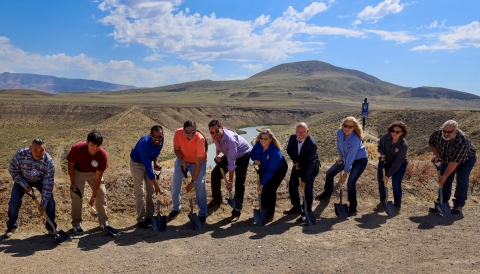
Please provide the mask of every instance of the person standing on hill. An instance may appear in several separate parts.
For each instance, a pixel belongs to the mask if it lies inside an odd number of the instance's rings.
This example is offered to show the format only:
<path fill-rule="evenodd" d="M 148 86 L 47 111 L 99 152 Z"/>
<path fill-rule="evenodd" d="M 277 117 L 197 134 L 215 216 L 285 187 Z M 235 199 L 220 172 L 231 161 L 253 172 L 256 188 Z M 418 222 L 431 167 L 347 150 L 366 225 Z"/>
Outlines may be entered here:
<path fill-rule="evenodd" d="M 283 212 L 285 214 L 297 214 L 301 213 L 301 205 L 298 188 L 305 189 L 305 194 L 307 211 L 312 212 L 313 195 L 313 184 L 316 177 L 319 173 L 320 166 L 321 166 L 317 150 L 317 144 L 314 138 L 309 134 L 309 130 L 306 123 L 301 122 L 296 125 L 296 133 L 290 136 L 287 147 L 287 152 L 293 164 L 289 182 L 289 191 L 292 208 Z M 303 222 L 302 217 L 298 217 L 297 222 Z M 299 180 L 298 172 L 300 175 L 301 179 Z"/>
<path fill-rule="evenodd" d="M 154 193 L 159 196 L 160 190 L 154 171 L 155 170 L 160 171 L 161 169 L 157 162 L 161 151 L 163 147 L 164 139 L 163 128 L 158 125 L 154 125 L 151 129 L 150 135 L 142 136 L 132 149 L 130 155 L 130 169 L 134 185 L 134 195 L 137 214 L 137 227 L 144 229 L 148 229 L 152 222 L 152 218 L 155 212 Z"/>
<path fill-rule="evenodd" d="M 408 144 L 405 138 L 408 133 L 408 128 L 406 124 L 397 120 L 387 127 L 387 133 L 382 136 L 377 147 L 380 157 L 377 169 L 377 175 L 380 198 L 380 202 L 386 201 L 385 189 L 385 185 L 391 177 L 394 200 L 394 207 L 395 205 L 397 215 L 401 213 L 402 190 L 402 181 L 408 165 L 407 154 L 408 148 Z M 383 206 L 381 202 L 375 210 L 379 211 Z M 385 168 L 385 176 L 383 173 L 383 168 Z"/>
<path fill-rule="evenodd" d="M 10 163 L 8 170 L 14 182 L 8 207 L 8 213 L 7 230 L 5 234 L 6 239 L 14 233 L 18 227 L 17 221 L 23 197 L 26 192 L 31 192 L 33 187 L 37 188 L 41 193 L 42 198 L 37 209 L 42 215 L 44 211 L 48 217 L 56 227 L 55 218 L 55 201 L 52 193 L 54 185 L 54 171 L 55 169 L 53 160 L 46 151 L 46 146 L 44 140 L 40 138 L 35 138 L 29 148 L 23 148 L 18 151 L 13 158 Z M 49 234 L 53 234 L 53 229 L 46 220 L 45 226 Z"/>
<path fill-rule="evenodd" d="M 72 146 L 70 151 L 66 158 L 68 162 L 68 171 L 71 183 L 70 190 L 72 200 L 71 205 L 71 212 L 73 232 L 80 235 L 84 232 L 81 226 L 82 218 L 82 199 L 72 191 L 78 189 L 84 195 L 85 181 L 89 184 L 92 190 L 92 195 L 90 199 L 90 205 L 95 205 L 96 210 L 105 221 L 105 225 L 99 218 L 99 224 L 102 229 L 108 225 L 106 190 L 103 178 L 103 173 L 108 167 L 108 155 L 101 146 L 103 142 L 103 137 L 97 130 L 93 129 L 87 136 L 87 141 L 77 143 Z"/>
<path fill-rule="evenodd" d="M 208 205 L 210 207 L 222 204 L 221 183 L 223 177 L 220 168 L 224 170 L 228 170 L 228 182 L 226 188 L 231 191 L 233 187 L 233 179 L 235 174 L 235 192 L 234 199 L 236 209 L 232 209 L 232 214 L 230 218 L 230 222 L 237 222 L 240 216 L 244 197 L 246 176 L 250 158 L 250 147 L 247 141 L 233 130 L 222 126 L 221 122 L 217 120 L 212 120 L 208 125 L 211 136 L 216 148 L 216 161 L 218 164 L 213 169 L 211 173 L 211 181 L 212 199 Z M 223 156 L 219 157 L 222 152 Z"/>
<path fill-rule="evenodd" d="M 349 204 L 348 215 L 353 216 L 357 215 L 356 182 L 366 168 L 368 161 L 368 154 L 366 149 L 362 142 L 363 136 L 363 132 L 359 123 L 355 118 L 350 116 L 344 119 L 341 124 L 340 129 L 337 130 L 337 142 L 338 160 L 327 170 L 325 182 L 324 191 L 317 196 L 316 199 L 321 200 L 328 200 L 332 194 L 334 189 L 334 178 L 343 168 L 343 175 L 339 177 L 339 184 L 341 188 L 348 176 L 347 187 Z"/>
<path fill-rule="evenodd" d="M 183 170 L 190 170 L 191 180 L 185 187 L 187 193 L 195 188 L 197 204 L 200 210 L 198 215 L 202 224 L 206 222 L 208 214 L 207 200 L 205 182 L 208 144 L 204 135 L 198 130 L 194 121 L 189 120 L 184 123 L 183 128 L 177 129 L 174 135 L 174 151 L 177 157 L 174 166 L 174 172 L 172 180 L 172 196 L 173 208 L 169 215 L 170 220 L 175 219 L 181 208 L 181 188 L 184 175 Z"/>
<path fill-rule="evenodd" d="M 448 120 L 443 124 L 442 128 L 436 130 L 430 135 L 429 142 L 430 149 L 435 154 L 432 159 L 432 163 L 441 162 L 440 167 L 440 172 L 441 176 L 438 180 L 438 185 L 443 188 L 443 201 L 446 202 L 450 200 L 453 180 L 456 174 L 456 188 L 454 196 L 452 214 L 462 214 L 462 210 L 467 198 L 467 194 L 469 186 L 469 176 L 477 160 L 476 149 L 471 142 L 469 138 L 464 132 L 460 130 L 456 121 L 452 120 Z M 429 212 L 435 212 L 436 208 L 431 208 Z"/>
<path fill-rule="evenodd" d="M 251 159 L 259 167 L 260 183 L 258 187 L 258 191 L 261 195 L 262 208 L 267 209 L 269 214 L 266 217 L 265 223 L 269 223 L 273 220 L 275 211 L 277 194 L 277 190 L 284 178 L 288 169 L 288 165 L 282 153 L 280 144 L 270 129 L 264 129 L 258 134 L 250 155 Z"/>

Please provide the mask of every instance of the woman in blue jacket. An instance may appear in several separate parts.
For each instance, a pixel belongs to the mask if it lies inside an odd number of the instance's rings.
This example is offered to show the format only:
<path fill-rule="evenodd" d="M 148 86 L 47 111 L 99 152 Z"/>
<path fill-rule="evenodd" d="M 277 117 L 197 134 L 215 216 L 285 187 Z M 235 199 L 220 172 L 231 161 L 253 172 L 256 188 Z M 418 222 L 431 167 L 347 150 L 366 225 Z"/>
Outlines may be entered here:
<path fill-rule="evenodd" d="M 348 176 L 347 185 L 349 205 L 348 210 L 349 216 L 355 216 L 357 212 L 356 183 L 358 179 L 365 169 L 368 162 L 368 154 L 362 142 L 363 136 L 363 132 L 359 123 L 354 117 L 347 117 L 342 122 L 340 127 L 337 131 L 337 144 L 338 160 L 326 171 L 325 191 L 317 196 L 317 199 L 329 198 L 332 194 L 334 189 L 334 178 L 343 168 L 343 174 L 340 178 L 339 183 L 342 187 Z"/>
<path fill-rule="evenodd" d="M 274 216 L 276 203 L 276 195 L 278 187 L 284 178 L 288 169 L 288 165 L 281 151 L 281 146 L 270 129 L 264 129 L 258 134 L 250 155 L 251 159 L 258 166 L 260 175 L 260 184 L 258 187 L 258 192 L 261 193 L 262 208 L 268 210 L 268 214 L 266 222 L 267 223 L 272 221 Z"/>

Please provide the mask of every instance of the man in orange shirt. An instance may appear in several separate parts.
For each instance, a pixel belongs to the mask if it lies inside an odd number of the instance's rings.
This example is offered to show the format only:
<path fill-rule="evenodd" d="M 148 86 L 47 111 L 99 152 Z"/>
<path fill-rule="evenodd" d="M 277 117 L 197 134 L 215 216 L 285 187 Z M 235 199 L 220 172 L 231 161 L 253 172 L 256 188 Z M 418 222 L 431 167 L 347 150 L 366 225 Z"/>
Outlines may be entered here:
<path fill-rule="evenodd" d="M 172 180 L 172 195 L 173 209 L 168 216 L 170 220 L 174 220 L 180 211 L 181 207 L 180 198 L 181 200 L 181 187 L 184 176 L 182 169 L 187 169 L 191 175 L 191 181 L 185 187 L 187 193 L 195 187 L 196 195 L 196 201 L 200 210 L 198 215 L 201 222 L 205 223 L 208 212 L 205 183 L 207 152 L 208 144 L 205 137 L 196 127 L 196 123 L 188 119 L 184 124 L 183 128 L 177 129 L 174 135 L 174 151 L 177 157 L 174 166 L 174 172 Z"/>

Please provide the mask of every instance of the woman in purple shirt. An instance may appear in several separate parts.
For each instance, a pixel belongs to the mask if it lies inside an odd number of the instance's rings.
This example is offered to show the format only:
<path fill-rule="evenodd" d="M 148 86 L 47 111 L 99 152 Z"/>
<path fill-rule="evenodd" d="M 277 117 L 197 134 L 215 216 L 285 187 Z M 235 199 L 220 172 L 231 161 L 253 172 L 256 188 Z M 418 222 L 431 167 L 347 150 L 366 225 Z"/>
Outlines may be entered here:
<path fill-rule="evenodd" d="M 270 129 L 264 129 L 258 134 L 254 145 L 250 154 L 250 157 L 259 168 L 260 180 L 260 184 L 258 187 L 258 192 L 261 193 L 262 208 L 268 210 L 268 216 L 264 223 L 268 223 L 272 221 L 274 216 L 276 203 L 276 195 L 278 187 L 284 178 L 288 169 L 288 165 L 281 151 L 281 146 Z"/>

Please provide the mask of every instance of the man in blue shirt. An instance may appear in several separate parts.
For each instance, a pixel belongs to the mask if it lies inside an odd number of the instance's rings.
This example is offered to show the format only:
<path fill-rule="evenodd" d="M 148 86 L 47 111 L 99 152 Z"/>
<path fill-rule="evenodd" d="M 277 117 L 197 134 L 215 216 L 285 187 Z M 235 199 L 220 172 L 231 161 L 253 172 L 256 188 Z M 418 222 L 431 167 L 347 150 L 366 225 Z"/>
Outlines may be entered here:
<path fill-rule="evenodd" d="M 235 173 L 235 196 L 234 194 L 235 207 L 230 218 L 230 222 L 237 222 L 241 213 L 242 205 L 244 198 L 246 176 L 250 158 L 250 147 L 247 141 L 233 130 L 222 126 L 221 122 L 217 120 L 212 120 L 209 124 L 209 130 L 213 141 L 216 147 L 216 162 L 221 164 L 214 167 L 211 174 L 211 179 L 212 199 L 208 205 L 210 207 L 218 205 L 222 203 L 221 185 L 222 175 L 220 168 L 228 170 L 228 182 L 226 188 L 231 191 L 233 187 L 233 179 Z M 223 156 L 219 157 L 222 152 Z"/>
<path fill-rule="evenodd" d="M 53 160 L 46 151 L 46 146 L 44 140 L 40 138 L 35 138 L 29 148 L 23 148 L 17 152 L 10 163 L 8 170 L 14 182 L 10 200 L 9 202 L 7 228 L 5 237 L 10 237 L 18 227 L 17 219 L 25 191 L 31 192 L 33 187 L 37 188 L 41 193 L 42 198 L 38 207 L 38 211 L 42 214 L 45 212 L 55 226 L 55 203 L 52 192 L 54 184 L 54 165 Z M 45 226 L 49 233 L 53 233 L 53 230 L 46 220 Z"/>
<path fill-rule="evenodd" d="M 143 229 L 148 229 L 148 225 L 151 224 L 155 209 L 154 200 L 154 189 L 157 196 L 160 192 L 160 189 L 155 177 L 154 170 L 160 170 L 161 168 L 157 163 L 158 157 L 163 146 L 164 140 L 163 129 L 160 125 L 156 125 L 151 128 L 151 133 L 142 137 L 132 149 L 130 156 L 130 169 L 134 184 L 134 194 L 137 213 L 137 226 Z"/>

